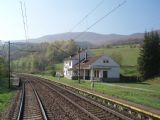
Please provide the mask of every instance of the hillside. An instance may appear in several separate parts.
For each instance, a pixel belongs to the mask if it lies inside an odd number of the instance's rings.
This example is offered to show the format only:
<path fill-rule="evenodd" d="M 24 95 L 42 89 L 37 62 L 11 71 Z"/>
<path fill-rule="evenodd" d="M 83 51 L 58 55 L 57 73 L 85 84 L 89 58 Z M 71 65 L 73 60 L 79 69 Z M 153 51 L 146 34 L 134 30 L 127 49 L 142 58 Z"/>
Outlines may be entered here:
<path fill-rule="evenodd" d="M 72 39 L 79 43 L 83 44 L 84 45 L 85 45 L 87 41 L 87 44 L 90 46 L 109 44 L 121 44 L 134 43 L 138 43 L 142 42 L 144 35 L 144 33 L 136 33 L 128 35 L 112 34 L 101 34 L 90 32 L 84 32 L 86 33 L 78 32 L 72 32 L 68 33 L 70 32 L 66 33 L 56 34 L 43 36 L 39 38 L 33 39 L 29 39 L 29 42 L 36 43 L 47 42 L 51 42 L 61 40 L 67 40 Z M 159 33 L 160 35 L 160 30 L 155 30 Z M 25 41 L 23 40 L 17 40 L 20 41 Z"/>
<path fill-rule="evenodd" d="M 136 66 L 137 64 L 137 59 L 139 55 L 139 46 L 137 45 L 136 47 L 132 48 L 130 46 L 126 45 L 122 45 L 120 46 L 115 46 L 111 48 L 105 48 L 91 49 L 92 52 L 96 55 L 107 55 L 112 56 L 112 54 L 119 54 L 121 57 L 122 58 L 121 63 L 123 65 Z"/>
<path fill-rule="evenodd" d="M 139 55 L 139 45 L 130 46 L 128 45 L 121 45 L 117 46 L 114 46 L 110 48 L 106 48 L 92 49 L 90 50 L 94 53 L 92 54 L 99 55 L 108 55 L 115 59 L 116 60 L 117 57 L 117 59 L 121 65 L 121 74 L 128 76 L 132 76 L 136 75 L 135 76 L 139 74 L 137 68 L 137 59 Z M 114 56 L 116 55 L 116 58 L 115 58 Z"/>

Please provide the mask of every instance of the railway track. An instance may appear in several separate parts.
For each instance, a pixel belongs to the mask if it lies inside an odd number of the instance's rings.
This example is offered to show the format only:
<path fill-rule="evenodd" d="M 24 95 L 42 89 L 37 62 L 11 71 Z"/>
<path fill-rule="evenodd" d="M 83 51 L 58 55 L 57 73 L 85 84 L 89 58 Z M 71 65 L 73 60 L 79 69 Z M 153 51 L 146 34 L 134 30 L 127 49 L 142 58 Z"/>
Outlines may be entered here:
<path fill-rule="evenodd" d="M 71 101 L 62 96 L 55 91 L 51 90 L 49 87 L 44 85 L 38 81 L 33 80 L 34 85 L 38 92 L 43 103 L 45 109 L 48 115 L 48 119 L 53 120 L 93 120 L 93 118 L 89 116 L 89 115 L 84 112 Z"/>
<path fill-rule="evenodd" d="M 50 91 L 54 92 L 55 95 L 55 93 L 62 97 L 66 100 L 70 102 L 69 103 L 74 105 L 75 106 L 83 112 L 90 118 L 96 120 L 131 120 L 131 118 L 125 116 L 108 108 L 101 105 L 84 97 L 77 94 L 62 87 L 56 85 L 49 82 L 37 80 L 36 83 L 39 82 L 40 82 L 41 85 L 46 86 L 46 88 L 50 89 Z"/>
<path fill-rule="evenodd" d="M 115 100 L 107 98 L 105 98 L 102 96 L 97 95 L 93 93 L 87 92 L 89 91 L 84 91 L 84 90 L 73 87 L 68 85 L 64 85 L 64 84 L 48 80 L 49 79 L 46 79 L 38 77 L 27 75 L 27 77 L 31 77 L 31 78 L 43 80 L 43 81 L 48 82 L 55 85 L 60 86 L 63 88 L 65 88 L 67 90 L 72 91 L 72 92 L 94 101 L 97 103 L 101 104 L 101 105 L 111 109 L 118 112 L 119 113 L 125 116 L 129 116 L 127 117 L 135 120 L 160 120 L 160 116 L 158 114 L 146 111 L 142 109 L 140 109 L 136 107 L 128 105 L 124 103 L 119 102 Z"/>
<path fill-rule="evenodd" d="M 86 92 L 86 91 L 81 90 L 65 85 L 45 79 L 37 77 L 26 75 L 21 75 L 21 78 L 22 77 L 30 81 L 31 82 L 27 82 L 24 84 L 28 84 L 28 85 L 32 83 L 32 93 L 37 91 L 37 96 L 39 96 L 40 100 L 43 104 L 43 109 L 44 107 L 46 114 L 47 112 L 46 118 L 49 120 L 133 120 L 131 119 L 138 120 L 158 120 L 158 118 L 156 118 L 147 114 L 140 112 L 136 111 L 132 111 L 135 109 L 126 108 L 125 105 L 121 107 L 121 103 L 116 104 L 114 101 L 110 100 L 103 99 L 101 98 Z M 43 116 L 40 116 L 40 119 L 44 119 Z M 25 113 L 23 112 L 22 111 L 22 115 L 18 115 L 21 116 Z M 23 119 L 26 117 L 20 117 Z"/>
<path fill-rule="evenodd" d="M 47 116 L 45 112 L 40 99 L 36 91 L 33 87 L 31 82 L 29 81 L 25 81 L 23 84 L 23 88 L 22 92 L 21 101 L 18 114 L 17 116 L 17 120 L 47 120 Z"/>

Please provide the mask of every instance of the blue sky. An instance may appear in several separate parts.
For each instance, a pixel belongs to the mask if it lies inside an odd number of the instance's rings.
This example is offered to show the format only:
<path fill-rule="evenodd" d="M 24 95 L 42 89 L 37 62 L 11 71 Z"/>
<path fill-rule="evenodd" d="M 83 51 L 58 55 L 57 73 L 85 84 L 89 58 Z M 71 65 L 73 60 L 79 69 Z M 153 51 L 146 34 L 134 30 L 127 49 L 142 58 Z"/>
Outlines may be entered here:
<path fill-rule="evenodd" d="M 44 35 L 61 33 L 68 32 L 72 27 L 98 4 L 101 0 L 22 0 L 25 1 L 27 10 L 28 28 L 29 38 L 35 38 L 40 37 Z M 94 32 L 104 34 L 109 34 L 113 33 L 120 34 L 130 34 L 138 32 L 143 32 L 146 30 L 150 31 L 151 30 L 160 29 L 160 0 L 127 0 L 127 2 L 122 6 L 114 12 L 93 27 L 88 32 Z M 0 0 L 0 40 L 16 40 L 25 39 L 25 37 L 22 20 L 20 5 L 20 0 Z M 74 28 L 73 32 L 80 32 L 85 30 L 85 29 L 107 13 L 121 2 L 124 0 L 104 0 L 102 4 L 89 16 L 75 29 Z"/>

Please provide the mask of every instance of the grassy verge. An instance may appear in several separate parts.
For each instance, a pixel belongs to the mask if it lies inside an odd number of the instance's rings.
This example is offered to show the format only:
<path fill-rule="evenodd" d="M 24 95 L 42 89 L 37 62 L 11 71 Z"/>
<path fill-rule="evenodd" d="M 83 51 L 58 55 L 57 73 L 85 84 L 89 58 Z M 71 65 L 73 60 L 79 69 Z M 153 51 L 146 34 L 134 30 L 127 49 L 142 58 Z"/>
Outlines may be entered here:
<path fill-rule="evenodd" d="M 8 105 L 11 99 L 15 93 L 8 89 L 8 80 L 3 78 L 0 78 L 0 113 L 5 110 L 5 109 Z"/>
<path fill-rule="evenodd" d="M 108 96 L 112 96 L 126 100 L 137 103 L 147 106 L 152 107 L 158 109 L 160 109 L 160 78 L 155 78 L 157 79 L 146 81 L 148 82 L 136 83 L 104 83 L 96 82 L 95 84 L 94 91 L 98 93 L 103 93 L 103 94 Z M 92 90 L 91 87 L 91 82 L 89 81 L 82 81 L 79 85 L 77 80 L 69 80 L 65 78 L 60 78 L 62 79 L 58 80 L 59 79 L 51 76 L 42 75 L 38 75 L 38 76 L 46 78 L 52 80 L 57 81 L 61 83 L 63 83 L 79 88 L 88 90 Z"/>
<path fill-rule="evenodd" d="M 60 64 L 55 64 L 55 69 L 58 70 L 63 70 L 63 63 L 58 63 Z"/>

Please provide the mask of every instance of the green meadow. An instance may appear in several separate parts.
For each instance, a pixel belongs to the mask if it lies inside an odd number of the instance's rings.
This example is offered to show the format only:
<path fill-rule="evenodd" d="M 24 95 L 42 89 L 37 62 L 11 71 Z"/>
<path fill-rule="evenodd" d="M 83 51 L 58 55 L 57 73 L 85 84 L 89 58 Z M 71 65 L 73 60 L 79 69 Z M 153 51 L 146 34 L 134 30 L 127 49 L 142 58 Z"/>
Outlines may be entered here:
<path fill-rule="evenodd" d="M 133 66 L 137 65 L 137 59 L 139 55 L 139 47 L 137 44 L 136 47 L 132 47 L 129 45 L 120 45 L 118 46 L 114 46 L 110 48 L 103 48 L 91 49 L 92 52 L 96 55 L 108 55 L 110 56 L 115 53 L 120 54 L 122 57 L 122 65 L 129 65 Z"/>

